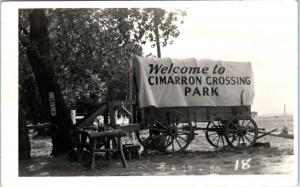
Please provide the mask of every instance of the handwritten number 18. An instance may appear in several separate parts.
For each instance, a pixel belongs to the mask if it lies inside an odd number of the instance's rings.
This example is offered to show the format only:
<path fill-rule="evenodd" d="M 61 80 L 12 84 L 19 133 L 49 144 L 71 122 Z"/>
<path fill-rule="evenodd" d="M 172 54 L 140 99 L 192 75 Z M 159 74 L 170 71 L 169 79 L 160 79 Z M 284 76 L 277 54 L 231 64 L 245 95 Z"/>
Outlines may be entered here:
<path fill-rule="evenodd" d="M 241 162 L 238 160 L 236 160 L 235 167 L 235 171 L 237 171 L 240 167 L 242 170 L 246 170 L 250 168 L 250 164 L 251 158 L 247 159 L 245 159 L 241 160 Z"/>

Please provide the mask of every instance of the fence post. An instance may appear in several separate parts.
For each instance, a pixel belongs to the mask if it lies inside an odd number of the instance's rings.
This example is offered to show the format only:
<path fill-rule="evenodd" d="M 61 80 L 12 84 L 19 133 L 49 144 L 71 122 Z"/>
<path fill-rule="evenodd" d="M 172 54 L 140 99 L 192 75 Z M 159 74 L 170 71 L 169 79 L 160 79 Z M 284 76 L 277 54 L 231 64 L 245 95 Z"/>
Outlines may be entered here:
<path fill-rule="evenodd" d="M 69 115 L 71 115 L 71 119 L 74 126 L 76 123 L 76 110 L 71 110 L 71 114 Z"/>

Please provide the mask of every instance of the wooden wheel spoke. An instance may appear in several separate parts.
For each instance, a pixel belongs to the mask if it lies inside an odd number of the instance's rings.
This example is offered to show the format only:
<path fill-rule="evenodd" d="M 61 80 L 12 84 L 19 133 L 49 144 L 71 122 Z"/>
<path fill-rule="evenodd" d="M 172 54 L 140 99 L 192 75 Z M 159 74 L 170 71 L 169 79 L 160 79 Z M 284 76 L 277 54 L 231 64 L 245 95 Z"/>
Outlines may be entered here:
<path fill-rule="evenodd" d="M 232 137 L 236 137 L 233 135 L 229 136 L 227 136 L 228 139 Z"/>
<path fill-rule="evenodd" d="M 211 121 L 210 124 L 212 124 L 213 127 L 218 127 L 213 123 L 215 122 Z"/>
<path fill-rule="evenodd" d="M 208 136 L 214 135 L 219 133 L 217 132 L 212 133 L 208 134 Z"/>
<path fill-rule="evenodd" d="M 191 135 L 191 133 L 189 132 L 190 133 L 186 132 L 177 131 L 178 135 Z"/>
<path fill-rule="evenodd" d="M 223 146 L 224 148 L 225 144 L 223 138 L 223 136 L 221 136 L 221 138 Z"/>
<path fill-rule="evenodd" d="M 255 130 L 252 126 L 252 128 L 250 127 L 246 128 L 248 129 L 244 129 L 248 131 L 246 132 L 253 132 L 254 134 Z"/>
<path fill-rule="evenodd" d="M 178 137 L 187 143 L 187 140 L 186 140 L 180 136 L 176 136 Z"/>
<path fill-rule="evenodd" d="M 239 129 L 239 124 L 232 124 L 232 125 L 235 129 Z"/>
<path fill-rule="evenodd" d="M 233 136 L 233 138 L 231 142 L 234 142 L 236 138 L 236 136 Z"/>
<path fill-rule="evenodd" d="M 211 136 L 213 137 L 209 136 L 212 138 L 216 137 L 220 137 L 219 136 L 218 134 L 214 134 L 214 135 Z"/>
<path fill-rule="evenodd" d="M 238 142 L 238 147 L 240 144 L 241 137 L 239 135 Z"/>
<path fill-rule="evenodd" d="M 170 142 L 169 141 L 171 137 L 172 136 L 168 136 L 167 142 L 167 146 Z"/>
<path fill-rule="evenodd" d="M 250 134 L 252 133 L 248 133 L 246 134 L 254 137 L 256 135 Z"/>
<path fill-rule="evenodd" d="M 175 138 L 175 139 L 177 143 L 180 147 L 182 149 L 183 149 L 177 138 Z"/>
<path fill-rule="evenodd" d="M 234 138 L 235 136 L 234 135 L 226 136 L 228 141 L 230 141 L 233 142 L 234 141 Z M 233 137 L 233 138 L 232 137 Z M 232 138 L 232 139 L 231 139 Z"/>
<path fill-rule="evenodd" d="M 249 121 L 245 127 L 244 128 L 244 129 L 248 129 L 249 125 L 251 124 L 251 120 L 249 120 Z"/>
<path fill-rule="evenodd" d="M 217 137 L 219 137 L 217 143 L 217 147 L 219 143 L 221 137 L 219 136 Z"/>
<path fill-rule="evenodd" d="M 240 119 L 238 119 L 238 126 L 241 127 L 243 126 L 244 122 L 244 120 Z"/>
<path fill-rule="evenodd" d="M 251 145 L 252 141 L 251 142 L 247 136 L 245 136 L 246 139 Z"/>
<path fill-rule="evenodd" d="M 172 148 L 173 152 L 175 152 L 174 149 L 174 139 L 172 139 Z"/>
<path fill-rule="evenodd" d="M 245 144 L 244 136 L 240 137 L 242 138 L 242 142 Z"/>
<path fill-rule="evenodd" d="M 211 140 L 212 142 L 218 138 L 219 137 L 221 136 L 216 136 L 212 139 Z"/>

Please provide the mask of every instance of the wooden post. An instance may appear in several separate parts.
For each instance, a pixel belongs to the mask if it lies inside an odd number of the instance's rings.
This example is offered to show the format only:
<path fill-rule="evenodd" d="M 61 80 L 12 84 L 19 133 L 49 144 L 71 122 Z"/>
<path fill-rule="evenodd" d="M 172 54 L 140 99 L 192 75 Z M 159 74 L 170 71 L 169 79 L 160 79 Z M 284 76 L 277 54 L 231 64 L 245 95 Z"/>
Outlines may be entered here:
<path fill-rule="evenodd" d="M 108 124 L 112 125 L 115 125 L 115 117 L 114 112 L 113 101 L 109 101 L 108 104 L 108 110 L 110 123 Z"/>
<path fill-rule="evenodd" d="M 128 94 L 130 100 L 135 99 L 134 97 L 133 88 L 134 84 L 133 83 L 133 64 L 132 57 L 129 64 L 129 75 Z M 136 122 L 135 117 L 136 119 L 136 111 L 134 111 L 134 109 L 133 105 L 129 105 L 129 111 L 130 111 L 132 115 L 129 116 L 129 124 L 134 123 L 132 122 Z M 137 143 L 136 142 L 135 139 L 135 135 L 133 131 L 130 135 L 130 138 L 133 144 Z"/>
<path fill-rule="evenodd" d="M 123 150 L 122 139 L 120 135 L 118 138 L 118 147 L 122 162 L 124 168 L 128 167 L 127 166 L 126 160 L 124 155 Z"/>
<path fill-rule="evenodd" d="M 70 113 L 71 119 L 74 126 L 76 123 L 76 110 L 71 110 Z"/>
<path fill-rule="evenodd" d="M 80 163 L 81 161 L 82 152 L 80 151 L 82 151 L 81 148 L 81 136 L 79 132 L 76 133 L 77 139 L 77 159 Z"/>
<path fill-rule="evenodd" d="M 158 18 L 159 20 L 158 16 L 159 16 L 157 11 L 155 11 L 154 14 L 154 28 L 155 26 L 154 31 L 155 35 L 155 39 L 157 50 L 157 57 L 160 58 L 161 58 L 161 54 L 160 43 L 159 35 L 159 31 L 158 26 L 159 28 L 159 23 Z"/>
<path fill-rule="evenodd" d="M 132 60 L 131 58 L 129 65 L 129 73 L 128 71 L 129 77 L 128 92 L 128 96 L 129 100 L 133 99 L 133 67 Z M 133 123 L 133 115 L 130 115 L 129 119 L 129 123 Z M 131 104 L 129 107 L 129 111 L 133 114 L 133 107 Z"/>
<path fill-rule="evenodd" d="M 104 114 L 104 124 L 107 125 L 108 125 L 108 106 L 107 106 L 105 111 Z M 108 105 L 108 104 L 107 103 L 107 105 Z"/>
<path fill-rule="evenodd" d="M 105 149 L 110 149 L 111 148 L 110 143 L 111 139 L 106 137 L 105 139 L 104 137 L 105 141 L 104 139 L 105 143 Z M 111 156 L 110 152 L 107 152 L 105 153 L 106 157 L 107 160 L 111 160 Z"/>
<path fill-rule="evenodd" d="M 91 166 L 92 171 L 95 167 L 95 153 L 97 142 L 97 138 L 93 139 L 91 141 L 90 153 L 91 165 Z"/>

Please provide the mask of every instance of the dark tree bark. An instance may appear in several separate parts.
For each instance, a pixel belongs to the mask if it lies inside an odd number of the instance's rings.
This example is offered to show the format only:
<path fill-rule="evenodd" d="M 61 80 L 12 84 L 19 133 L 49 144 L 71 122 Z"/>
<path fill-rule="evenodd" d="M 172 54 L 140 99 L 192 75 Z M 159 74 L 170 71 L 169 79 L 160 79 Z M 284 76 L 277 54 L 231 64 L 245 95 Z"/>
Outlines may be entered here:
<path fill-rule="evenodd" d="M 160 58 L 161 58 L 161 54 L 160 43 L 159 32 L 158 27 L 159 25 L 158 20 L 158 16 L 156 12 L 155 13 L 154 18 L 155 28 L 154 33 L 155 31 L 155 38 L 157 50 L 157 57 Z"/>
<path fill-rule="evenodd" d="M 32 67 L 39 90 L 42 101 L 43 109 L 47 114 L 49 121 L 55 125 L 52 129 L 51 135 L 53 147 L 52 155 L 56 155 L 60 153 L 64 153 L 70 151 L 73 147 L 71 134 L 73 131 L 73 127 L 72 122 L 63 97 L 60 90 L 53 68 L 50 57 L 49 40 L 48 31 L 47 29 L 48 25 L 48 21 L 43 10 L 38 9 L 34 9 L 30 15 L 29 14 L 30 30 L 29 36 L 30 40 L 27 49 L 27 56 L 30 63 Z"/>
<path fill-rule="evenodd" d="M 23 110 L 21 109 L 20 108 L 19 115 L 19 122 L 18 126 L 19 132 L 19 160 L 21 160 L 30 159 L 31 155 L 31 149 L 30 142 L 28 134 L 28 131 L 26 126 L 26 122 L 24 116 Z"/>

